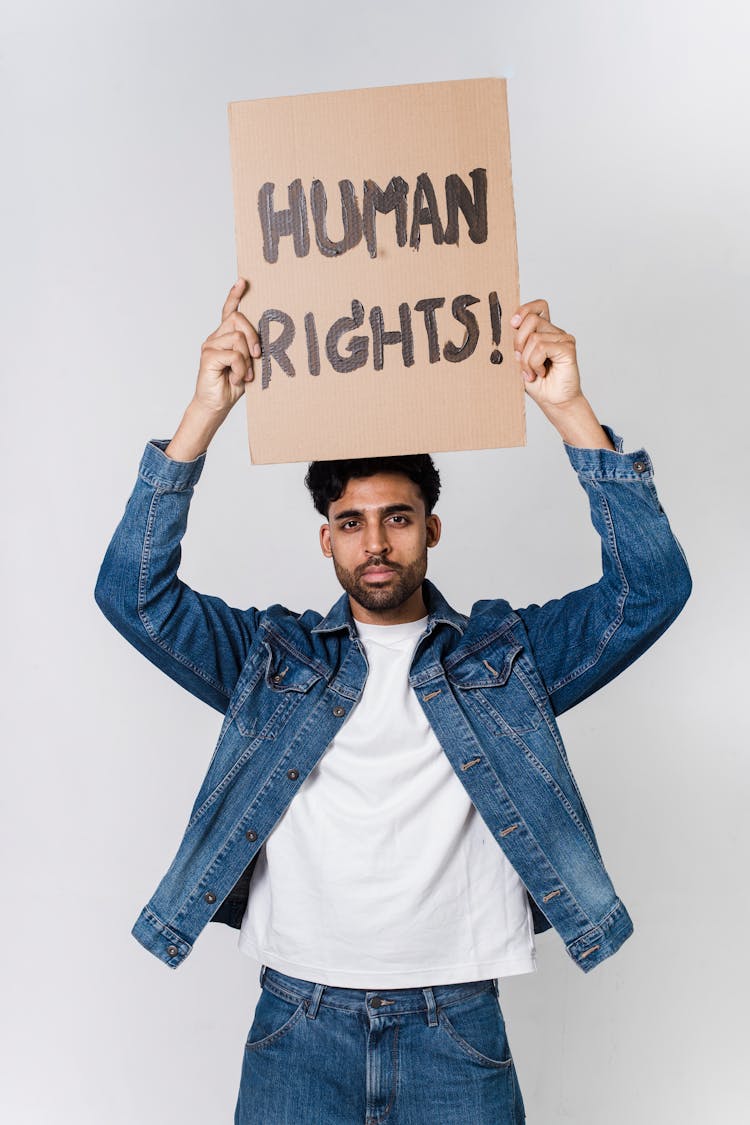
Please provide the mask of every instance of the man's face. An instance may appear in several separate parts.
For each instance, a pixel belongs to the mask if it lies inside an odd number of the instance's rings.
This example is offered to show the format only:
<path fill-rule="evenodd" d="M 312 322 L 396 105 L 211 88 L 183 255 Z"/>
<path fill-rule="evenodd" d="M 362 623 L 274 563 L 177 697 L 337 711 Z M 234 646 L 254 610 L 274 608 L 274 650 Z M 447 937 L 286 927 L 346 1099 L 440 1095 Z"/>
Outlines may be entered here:
<path fill-rule="evenodd" d="M 427 570 L 427 548 L 436 544 L 440 535 L 440 522 L 438 516 L 426 514 L 423 498 L 416 484 L 400 473 L 380 473 L 370 477 L 350 480 L 342 496 L 330 504 L 327 524 L 321 528 L 321 546 L 325 555 L 332 558 L 337 577 L 343 588 L 358 605 L 375 614 L 396 610 L 412 597 L 421 598 L 420 589 Z"/>

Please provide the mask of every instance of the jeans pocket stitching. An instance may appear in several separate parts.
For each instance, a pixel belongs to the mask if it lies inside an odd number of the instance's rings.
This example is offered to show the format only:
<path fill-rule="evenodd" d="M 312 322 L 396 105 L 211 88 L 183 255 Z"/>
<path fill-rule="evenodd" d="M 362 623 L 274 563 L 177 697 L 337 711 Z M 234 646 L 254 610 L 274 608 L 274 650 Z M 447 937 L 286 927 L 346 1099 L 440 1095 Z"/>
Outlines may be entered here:
<path fill-rule="evenodd" d="M 508 1060 L 497 1060 L 491 1059 L 480 1052 L 461 1037 L 451 1023 L 444 1011 L 440 1010 L 438 1014 L 439 1023 L 448 1034 L 467 1055 L 482 1065 L 496 1069 L 508 1069 L 512 1064 L 512 1058 L 509 1054 Z"/>
<path fill-rule="evenodd" d="M 292 1029 L 304 1014 L 309 1001 L 305 1000 L 301 1001 L 296 1009 L 289 1018 L 280 1028 L 259 1040 L 253 1042 L 247 1041 L 245 1045 L 245 1050 L 249 1052 L 253 1052 L 262 1048 L 270 1045 L 285 1035 Z"/>

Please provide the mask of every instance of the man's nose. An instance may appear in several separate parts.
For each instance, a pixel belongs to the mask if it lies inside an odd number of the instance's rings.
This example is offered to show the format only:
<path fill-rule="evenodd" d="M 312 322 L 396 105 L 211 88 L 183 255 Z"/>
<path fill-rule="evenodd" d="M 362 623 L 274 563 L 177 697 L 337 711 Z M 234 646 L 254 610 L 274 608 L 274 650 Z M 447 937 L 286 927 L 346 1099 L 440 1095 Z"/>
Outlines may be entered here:
<path fill-rule="evenodd" d="M 379 522 L 378 523 L 367 527 L 365 539 L 365 550 L 372 555 L 381 555 L 385 556 L 389 550 L 389 546 L 385 530 Z"/>

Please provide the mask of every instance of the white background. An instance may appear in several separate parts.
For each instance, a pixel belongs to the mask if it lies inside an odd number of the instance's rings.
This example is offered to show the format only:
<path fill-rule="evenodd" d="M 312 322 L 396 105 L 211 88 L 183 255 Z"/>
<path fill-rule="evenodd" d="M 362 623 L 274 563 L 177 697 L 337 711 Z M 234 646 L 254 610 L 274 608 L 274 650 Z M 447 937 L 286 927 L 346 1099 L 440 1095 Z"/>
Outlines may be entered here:
<path fill-rule="evenodd" d="M 635 934 L 614 957 L 586 976 L 570 961 L 554 932 L 539 938 L 539 972 L 501 982 L 501 997 L 531 1125 L 736 1124 L 746 1119 L 747 997 L 747 650 L 744 414 L 748 403 L 746 341 L 740 318 L 748 304 L 747 4 L 718 2 L 424 3 L 181 3 L 38 2 L 4 10 L 1 50 L 3 274 L 3 746 L 2 1117 L 12 1125 L 193 1125 L 231 1121 L 259 967 L 238 953 L 234 931 L 211 925 L 180 972 L 170 972 L 129 937 L 131 925 L 173 857 L 221 719 L 154 670 L 109 627 L 92 602 L 96 571 L 131 488 L 146 439 L 171 435 L 192 392 L 201 341 L 212 331 L 235 269 L 226 104 L 231 100 L 362 86 L 508 75 L 522 295 L 549 297 L 554 321 L 577 335 L 585 389 L 600 417 L 653 457 L 660 496 L 690 561 L 696 589 L 683 614 L 656 647 L 614 683 L 563 719 L 562 728 L 612 879 L 635 920 Z M 585 501 L 556 435 L 529 401 L 527 449 L 442 455 L 444 540 L 431 557 L 431 577 L 461 611 L 479 597 L 504 596 L 518 606 L 557 595 L 596 578 L 599 553 Z M 182 574 L 193 585 L 239 604 L 329 607 L 339 589 L 316 544 L 318 520 L 302 485 L 304 466 L 250 467 L 241 406 L 214 442 L 194 505 Z"/>

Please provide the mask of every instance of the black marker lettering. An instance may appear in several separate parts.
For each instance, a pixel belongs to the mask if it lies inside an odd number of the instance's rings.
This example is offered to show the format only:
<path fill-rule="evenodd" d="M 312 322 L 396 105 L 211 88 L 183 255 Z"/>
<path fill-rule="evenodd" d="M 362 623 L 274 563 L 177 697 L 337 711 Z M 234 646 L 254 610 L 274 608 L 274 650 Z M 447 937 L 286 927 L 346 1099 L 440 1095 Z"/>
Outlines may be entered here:
<path fill-rule="evenodd" d="M 305 194 L 300 179 L 296 179 L 289 185 L 288 192 L 289 205 L 287 209 L 278 211 L 274 209 L 273 196 L 275 185 L 269 182 L 263 184 L 258 193 L 258 209 L 263 237 L 263 251 L 265 260 L 270 263 L 275 263 L 278 259 L 278 247 L 280 238 L 289 234 L 293 236 L 295 255 L 301 258 L 308 254 L 310 245 Z"/>
<path fill-rule="evenodd" d="M 458 223 L 458 210 L 462 212 L 467 222 L 469 236 L 474 243 L 484 243 L 487 238 L 487 169 L 477 168 L 470 173 L 473 186 L 473 196 L 460 176 L 454 173 L 446 177 L 445 185 L 448 221 L 445 231 L 445 243 L 458 244 L 459 240 Z"/>
<path fill-rule="evenodd" d="M 406 223 L 407 219 L 407 202 L 408 184 L 401 176 L 393 176 L 384 191 L 372 180 L 364 181 L 363 216 L 364 234 L 370 257 L 375 258 L 377 254 L 377 244 L 375 211 L 384 214 L 394 210 L 396 214 L 396 229 L 397 243 L 399 247 L 406 245 L 407 237 Z"/>
<path fill-rule="evenodd" d="M 444 240 L 444 235 L 434 190 L 430 177 L 427 173 L 422 173 L 418 176 L 413 199 L 413 215 L 410 240 L 410 245 L 415 251 L 419 249 L 421 233 L 421 225 L 431 224 L 435 244 L 442 244 Z"/>
<path fill-rule="evenodd" d="M 424 313 L 425 327 L 428 339 L 429 362 L 434 363 L 440 361 L 440 349 L 438 337 L 435 310 L 444 306 L 445 297 L 424 299 L 418 301 L 415 306 L 415 311 Z"/>
<path fill-rule="evenodd" d="M 316 242 L 321 253 L 330 257 L 340 255 L 358 244 L 362 236 L 362 218 L 359 211 L 354 186 L 349 179 L 339 181 L 343 230 L 343 238 L 337 242 L 332 242 L 327 233 L 327 196 L 322 181 L 316 180 L 312 181 L 310 201 L 315 230 Z"/>
<path fill-rule="evenodd" d="M 304 322 L 307 346 L 309 372 L 313 376 L 318 376 L 320 372 L 320 352 L 317 331 L 314 316 L 312 312 L 305 313 Z"/>
<path fill-rule="evenodd" d="M 467 329 L 463 343 L 459 347 L 448 341 L 443 350 L 444 357 L 450 362 L 460 362 L 470 357 L 476 348 L 479 336 L 479 328 L 477 320 L 473 313 L 469 311 L 468 306 L 479 302 L 479 298 L 469 295 L 462 295 L 455 298 L 452 303 L 452 316 Z"/>
<path fill-rule="evenodd" d="M 349 372 L 363 366 L 367 361 L 369 349 L 369 339 L 365 336 L 356 336 L 351 338 L 346 347 L 350 355 L 342 357 L 337 347 L 339 339 L 344 333 L 355 330 L 364 324 L 364 308 L 360 301 L 352 300 L 352 316 L 340 318 L 332 325 L 327 334 L 326 341 L 326 354 L 331 364 L 336 371 L 343 372 Z"/>
<path fill-rule="evenodd" d="M 498 346 L 501 342 L 502 318 L 502 310 L 497 293 L 494 291 L 489 294 L 490 315 L 493 343 Z M 503 356 L 497 347 L 490 353 L 490 361 L 494 364 L 499 364 L 503 362 Z"/>
<path fill-rule="evenodd" d="M 262 389 L 266 390 L 269 385 L 271 376 L 271 360 L 275 359 L 284 372 L 291 377 L 295 377 L 295 370 L 285 350 L 291 345 L 295 335 L 295 327 L 292 318 L 286 313 L 277 309 L 268 309 L 263 312 L 259 322 L 259 333 L 261 341 L 262 361 Z M 271 341 L 269 334 L 269 327 L 272 322 L 282 323 L 283 327 L 281 333 L 275 340 Z"/>
<path fill-rule="evenodd" d="M 375 370 L 382 370 L 384 363 L 384 346 L 401 343 L 403 364 L 406 368 L 414 364 L 413 336 L 410 309 L 408 303 L 404 302 L 399 305 L 400 331 L 384 331 L 384 322 L 382 308 L 378 306 L 373 307 L 370 312 L 370 324 L 373 336 L 373 358 Z"/>

